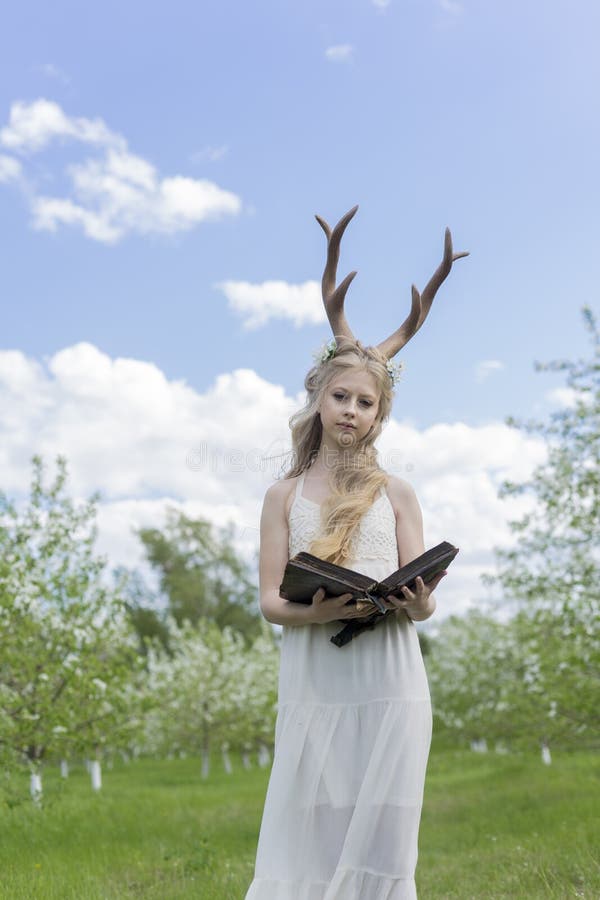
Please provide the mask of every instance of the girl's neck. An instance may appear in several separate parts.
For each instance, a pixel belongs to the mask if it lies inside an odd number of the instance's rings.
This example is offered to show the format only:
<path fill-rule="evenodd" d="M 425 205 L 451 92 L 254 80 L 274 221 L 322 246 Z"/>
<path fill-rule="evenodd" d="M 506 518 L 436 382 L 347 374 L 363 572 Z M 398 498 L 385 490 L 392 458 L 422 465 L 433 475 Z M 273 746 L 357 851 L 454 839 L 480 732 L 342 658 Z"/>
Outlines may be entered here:
<path fill-rule="evenodd" d="M 324 480 L 328 480 L 334 468 L 345 461 L 349 461 L 351 457 L 350 453 L 347 449 L 339 451 L 322 444 L 317 454 L 313 459 L 310 465 L 310 471 L 315 478 L 321 478 Z"/>

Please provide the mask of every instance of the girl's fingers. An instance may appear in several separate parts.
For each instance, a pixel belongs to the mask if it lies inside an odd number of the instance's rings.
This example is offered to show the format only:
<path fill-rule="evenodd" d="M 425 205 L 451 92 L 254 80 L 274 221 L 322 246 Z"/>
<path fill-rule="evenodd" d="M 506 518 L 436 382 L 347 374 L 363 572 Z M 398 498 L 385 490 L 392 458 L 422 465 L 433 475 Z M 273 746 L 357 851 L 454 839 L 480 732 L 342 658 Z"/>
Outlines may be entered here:
<path fill-rule="evenodd" d="M 421 576 L 417 576 L 415 583 L 415 589 L 414 593 L 406 586 L 400 587 L 396 595 L 390 594 L 386 596 L 386 600 L 390 603 L 398 605 L 413 602 L 423 591 L 427 587 L 432 591 L 447 573 L 447 571 L 443 571 L 436 576 L 426 585 Z M 344 605 L 352 598 L 353 594 L 349 592 L 334 598 L 338 605 Z M 324 600 L 326 596 L 326 592 L 324 588 L 319 588 L 313 596 L 313 601 L 318 603 Z M 363 607 L 361 603 L 356 611 L 360 612 Z"/>
<path fill-rule="evenodd" d="M 390 594 L 385 598 L 390 601 L 397 600 L 403 600 L 412 598 L 416 595 L 406 586 L 401 586 L 398 591 L 399 595 Z M 415 583 L 416 591 L 422 591 L 426 586 L 421 576 L 417 576 Z M 324 599 L 326 593 L 324 588 L 319 588 L 313 596 L 313 599 L 318 601 Z M 429 582 L 427 586 L 435 584 L 439 583 L 448 571 L 443 571 L 436 576 Z M 352 593 L 347 593 L 334 598 L 340 602 L 346 602 L 353 597 Z"/>

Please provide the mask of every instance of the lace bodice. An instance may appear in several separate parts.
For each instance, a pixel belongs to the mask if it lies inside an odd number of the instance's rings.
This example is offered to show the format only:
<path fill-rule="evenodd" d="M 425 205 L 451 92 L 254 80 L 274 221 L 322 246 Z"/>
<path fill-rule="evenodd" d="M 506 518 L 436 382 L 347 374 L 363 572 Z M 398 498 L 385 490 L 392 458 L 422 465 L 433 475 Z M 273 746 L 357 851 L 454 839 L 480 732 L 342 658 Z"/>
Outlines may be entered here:
<path fill-rule="evenodd" d="M 383 486 L 379 495 L 363 518 L 353 538 L 353 560 L 380 560 L 388 563 L 390 572 L 399 568 L 398 557 L 395 512 Z M 300 551 L 308 551 L 310 544 L 319 533 L 321 526 L 320 514 L 322 506 L 302 496 L 305 475 L 304 471 L 297 482 L 294 500 L 289 515 L 289 552 L 290 558 Z"/>

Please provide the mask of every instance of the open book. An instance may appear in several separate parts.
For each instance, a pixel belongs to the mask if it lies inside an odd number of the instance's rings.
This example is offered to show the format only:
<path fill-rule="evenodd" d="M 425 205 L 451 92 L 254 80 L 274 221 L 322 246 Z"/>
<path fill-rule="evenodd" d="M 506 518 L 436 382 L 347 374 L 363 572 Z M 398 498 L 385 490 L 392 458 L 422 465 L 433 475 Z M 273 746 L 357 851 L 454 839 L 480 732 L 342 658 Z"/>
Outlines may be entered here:
<path fill-rule="evenodd" d="M 448 566 L 459 552 L 458 548 L 444 541 L 424 553 L 379 582 L 361 573 L 323 560 L 306 552 L 300 552 L 287 561 L 279 596 L 286 600 L 311 605 L 314 593 L 322 587 L 328 596 L 338 596 L 350 592 L 352 596 L 345 605 L 354 605 L 358 599 L 370 601 L 373 605 L 374 615 L 350 620 L 339 619 L 347 626 L 330 640 L 338 646 L 343 646 L 364 629 L 371 628 L 387 615 L 396 611 L 386 609 L 384 602 L 389 593 L 397 595 L 403 585 L 414 591 L 418 575 L 427 583 Z"/>

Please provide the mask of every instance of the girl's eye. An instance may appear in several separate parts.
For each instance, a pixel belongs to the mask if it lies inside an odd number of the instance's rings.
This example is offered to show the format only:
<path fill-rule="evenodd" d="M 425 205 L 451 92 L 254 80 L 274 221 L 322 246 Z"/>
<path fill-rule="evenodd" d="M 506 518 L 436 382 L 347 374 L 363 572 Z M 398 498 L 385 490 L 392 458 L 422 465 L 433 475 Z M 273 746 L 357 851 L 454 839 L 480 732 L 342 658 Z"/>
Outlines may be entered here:
<path fill-rule="evenodd" d="M 344 395 L 342 394 L 337 393 L 333 395 L 335 396 L 334 397 L 339 400 L 344 399 Z M 373 404 L 371 402 L 366 400 L 364 400 L 360 401 L 368 407 L 369 407 Z"/>

